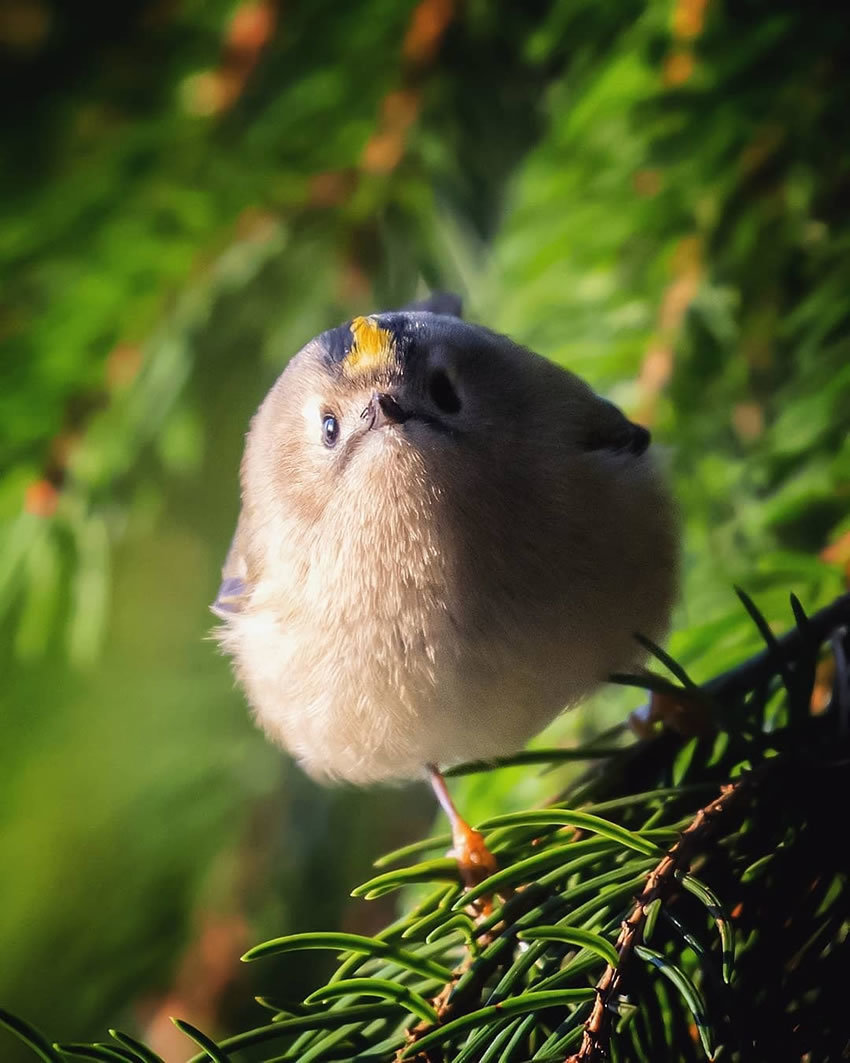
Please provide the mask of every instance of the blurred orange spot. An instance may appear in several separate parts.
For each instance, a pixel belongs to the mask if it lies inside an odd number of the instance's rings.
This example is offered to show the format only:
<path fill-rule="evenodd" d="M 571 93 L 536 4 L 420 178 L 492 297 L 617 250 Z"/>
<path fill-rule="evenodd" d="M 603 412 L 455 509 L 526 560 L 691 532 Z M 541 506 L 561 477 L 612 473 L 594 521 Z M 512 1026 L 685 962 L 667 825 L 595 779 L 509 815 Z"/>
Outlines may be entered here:
<path fill-rule="evenodd" d="M 361 161 L 362 168 L 368 173 L 377 174 L 386 174 L 394 170 L 402 158 L 404 147 L 404 138 L 402 134 L 393 131 L 374 134 L 369 140 L 365 146 Z"/>
<path fill-rule="evenodd" d="M 764 430 L 764 413 L 762 407 L 753 401 L 734 405 L 732 416 L 732 425 L 737 435 L 742 441 L 749 442 L 753 441 L 761 436 Z"/>
<path fill-rule="evenodd" d="M 703 31 L 707 0 L 678 0 L 674 8 L 672 16 L 672 31 L 674 36 L 681 39 L 695 38 Z"/>
<path fill-rule="evenodd" d="M 129 344 L 118 344 L 107 357 L 105 368 L 106 383 L 110 390 L 125 390 L 135 378 L 142 363 L 142 351 L 138 346 Z"/>
<path fill-rule="evenodd" d="M 661 310 L 660 323 L 662 329 L 668 332 L 676 330 L 680 324 L 691 301 L 696 293 L 699 278 L 699 274 L 693 271 L 689 271 L 671 284 L 666 291 Z"/>
<path fill-rule="evenodd" d="M 403 131 L 408 129 L 418 117 L 420 106 L 420 96 L 417 91 L 410 89 L 403 89 L 389 93 L 382 102 L 382 121 L 386 127 Z"/>
<path fill-rule="evenodd" d="M 642 398 L 634 417 L 640 424 L 651 425 L 655 417 L 658 396 L 669 381 L 673 371 L 674 351 L 673 344 L 685 314 L 698 289 L 702 273 L 702 246 L 698 236 L 687 236 L 680 240 L 673 254 L 671 266 L 674 278 L 665 291 L 658 314 L 658 334 L 645 356 L 638 379 Z"/>
<path fill-rule="evenodd" d="M 739 919 L 743 911 L 743 903 L 739 902 L 730 912 L 730 917 L 733 919 Z"/>
<path fill-rule="evenodd" d="M 59 493 L 53 484 L 44 478 L 29 485 L 25 492 L 24 509 L 27 513 L 43 518 L 49 518 L 55 513 L 58 503 Z"/>
<path fill-rule="evenodd" d="M 224 52 L 219 68 L 190 76 L 184 80 L 181 90 L 183 105 L 189 113 L 202 117 L 212 117 L 230 108 L 239 98 L 260 58 L 263 49 L 273 35 L 276 23 L 275 4 L 268 2 L 243 3 L 234 14 L 224 37 Z"/>
<path fill-rule="evenodd" d="M 349 171 L 339 171 L 317 174 L 312 176 L 309 181 L 308 200 L 311 205 L 321 207 L 329 207 L 339 205 L 349 197 L 354 187 L 354 175 Z"/>
<path fill-rule="evenodd" d="M 660 190 L 662 186 L 661 172 L 656 169 L 643 169 L 635 172 L 632 179 L 634 189 L 638 195 L 649 198 L 656 195 Z"/>
<path fill-rule="evenodd" d="M 842 534 L 837 539 L 822 550 L 818 556 L 828 564 L 840 565 L 843 569 L 846 582 L 850 587 L 850 529 Z"/>
<path fill-rule="evenodd" d="M 379 129 L 370 138 L 364 149 L 360 165 L 364 171 L 374 174 L 385 174 L 391 172 L 399 163 L 403 155 L 407 131 L 418 115 L 420 106 L 419 94 L 412 90 L 401 90 L 388 94 L 382 104 L 382 115 Z"/>
<path fill-rule="evenodd" d="M 662 76 L 663 84 L 668 87 L 675 87 L 685 83 L 691 76 L 695 68 L 695 62 L 691 52 L 682 50 L 676 50 L 669 55 L 665 61 Z"/>
<path fill-rule="evenodd" d="M 810 711 L 812 715 L 820 715 L 827 709 L 830 703 L 836 671 L 835 659 L 831 655 L 819 662 L 816 669 L 815 681 L 812 692 L 810 704 Z"/>
<path fill-rule="evenodd" d="M 257 3 L 244 3 L 234 12 L 226 37 L 226 46 L 237 51 L 255 54 L 264 47 L 274 32 L 276 21 L 276 11 L 271 3 Z"/>
<path fill-rule="evenodd" d="M 434 58 L 443 35 L 453 15 L 454 7 L 453 0 L 421 0 L 413 12 L 402 46 L 402 55 L 406 61 L 415 64 L 425 64 Z"/>
<path fill-rule="evenodd" d="M 672 373 L 673 361 L 673 351 L 668 347 L 654 347 L 647 352 L 641 367 L 639 381 L 642 389 L 653 394 L 659 392 L 669 380 Z"/>

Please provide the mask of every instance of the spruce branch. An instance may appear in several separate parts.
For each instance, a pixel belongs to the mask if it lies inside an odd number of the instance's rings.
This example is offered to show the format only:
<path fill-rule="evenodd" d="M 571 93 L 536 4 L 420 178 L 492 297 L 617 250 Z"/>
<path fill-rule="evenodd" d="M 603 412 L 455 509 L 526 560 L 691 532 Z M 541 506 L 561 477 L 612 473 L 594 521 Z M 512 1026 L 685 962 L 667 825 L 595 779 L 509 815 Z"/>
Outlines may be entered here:
<path fill-rule="evenodd" d="M 630 913 L 623 921 L 615 947 L 617 954 L 617 965 L 609 963 L 596 985 L 596 997 L 591 1014 L 585 1024 L 581 1047 L 578 1052 L 568 1057 L 565 1063 L 589 1063 L 606 1057 L 611 1016 L 615 1009 L 615 1001 L 622 992 L 627 965 L 635 949 L 641 942 L 651 905 L 658 900 L 663 905 L 676 886 L 678 876 L 690 870 L 695 857 L 717 830 L 720 824 L 740 802 L 743 796 L 753 789 L 766 765 L 759 771 L 752 771 L 721 787 L 719 796 L 699 810 L 678 841 L 648 875 L 645 884 Z"/>
<path fill-rule="evenodd" d="M 722 1050 L 731 1063 L 757 1058 L 830 1058 L 846 1044 L 842 989 L 850 956 L 850 864 L 834 815 L 850 801 L 850 677 L 847 666 L 850 595 L 808 618 L 793 601 L 795 626 L 787 636 L 769 638 L 770 649 L 698 688 L 674 688 L 720 709 L 711 731 L 688 738 L 667 730 L 603 757 L 598 742 L 563 756 L 556 750 L 534 752 L 534 762 L 597 761 L 555 803 L 494 818 L 479 827 L 500 868 L 472 889 L 464 890 L 450 861 L 427 855 L 446 846 L 445 836 L 406 846 L 377 862 L 381 872 L 352 892 L 367 900 L 400 889 L 428 887 L 375 937 L 341 932 L 294 933 L 253 947 L 244 958 L 251 961 L 304 949 L 332 949 L 342 954 L 334 975 L 303 1002 L 282 1001 L 271 1021 L 217 1042 L 183 1024 L 181 1028 L 202 1047 L 191 1063 L 208 1063 L 212 1058 L 364 1063 L 515 1063 L 532 1059 L 553 1063 L 597 1063 L 614 1056 L 628 1063 L 673 1057 L 691 1063 Z M 0 1014 L 0 1022 L 42 1058 L 57 1061 L 131 1053 L 142 1063 L 152 1057 L 143 1045 L 113 1033 L 114 1045 L 53 1045 L 22 1021 Z M 826 702 L 809 712 L 818 662 Z M 662 974 L 650 981 L 640 959 Z M 746 607 L 761 631 L 756 605 Z"/>

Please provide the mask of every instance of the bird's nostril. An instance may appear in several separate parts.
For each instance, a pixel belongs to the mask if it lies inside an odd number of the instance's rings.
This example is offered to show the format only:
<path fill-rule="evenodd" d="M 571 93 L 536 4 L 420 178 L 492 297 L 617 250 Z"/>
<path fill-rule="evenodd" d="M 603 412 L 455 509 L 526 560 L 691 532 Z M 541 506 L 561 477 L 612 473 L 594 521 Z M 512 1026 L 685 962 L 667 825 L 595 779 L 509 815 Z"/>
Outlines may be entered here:
<path fill-rule="evenodd" d="M 361 415 L 364 419 L 371 418 L 369 427 L 372 428 L 390 424 L 402 424 L 408 417 L 408 413 L 403 409 L 392 395 L 375 391 L 372 396 L 368 405 Z"/>
<path fill-rule="evenodd" d="M 406 419 L 407 415 L 400 405 L 391 395 L 384 393 L 376 393 L 375 398 L 377 403 L 387 420 L 397 423 L 401 423 Z"/>

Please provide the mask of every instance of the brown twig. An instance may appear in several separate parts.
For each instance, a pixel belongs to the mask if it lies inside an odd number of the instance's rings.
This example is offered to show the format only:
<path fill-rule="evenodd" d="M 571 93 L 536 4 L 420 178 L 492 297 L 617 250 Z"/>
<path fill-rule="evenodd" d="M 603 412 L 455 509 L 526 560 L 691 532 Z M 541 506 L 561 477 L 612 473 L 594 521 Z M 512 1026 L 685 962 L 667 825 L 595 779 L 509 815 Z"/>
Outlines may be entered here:
<path fill-rule="evenodd" d="M 607 1055 L 606 1049 L 613 1003 L 620 994 L 625 968 L 632 953 L 641 940 L 649 906 L 657 899 L 667 897 L 674 887 L 676 874 L 690 867 L 694 856 L 717 827 L 719 822 L 753 785 L 763 768 L 743 775 L 734 782 L 722 786 L 720 795 L 700 810 L 677 842 L 649 874 L 645 884 L 630 913 L 623 922 L 615 947 L 618 955 L 617 966 L 608 965 L 596 985 L 596 999 L 590 1015 L 585 1024 L 582 1042 L 578 1052 L 568 1057 L 565 1063 L 591 1063 Z"/>

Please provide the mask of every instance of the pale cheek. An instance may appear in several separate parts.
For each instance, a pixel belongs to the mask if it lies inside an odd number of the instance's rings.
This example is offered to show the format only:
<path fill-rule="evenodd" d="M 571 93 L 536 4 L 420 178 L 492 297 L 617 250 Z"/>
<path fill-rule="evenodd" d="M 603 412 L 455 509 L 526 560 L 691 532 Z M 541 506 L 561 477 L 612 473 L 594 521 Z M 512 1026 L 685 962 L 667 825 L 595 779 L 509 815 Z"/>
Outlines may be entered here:
<path fill-rule="evenodd" d="M 316 399 L 311 397 L 305 400 L 301 408 L 301 420 L 305 439 L 309 441 L 320 439 L 322 412 L 322 408 Z"/>

